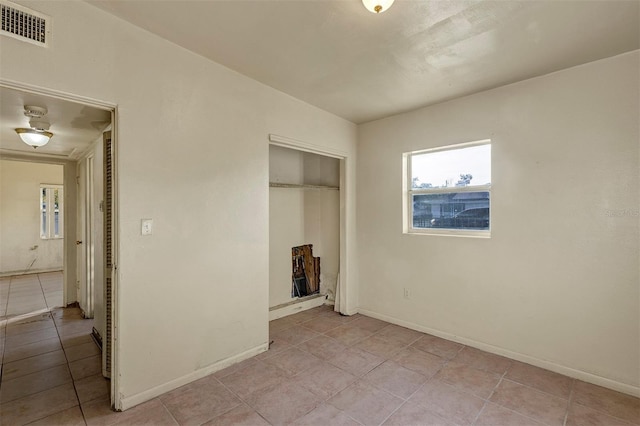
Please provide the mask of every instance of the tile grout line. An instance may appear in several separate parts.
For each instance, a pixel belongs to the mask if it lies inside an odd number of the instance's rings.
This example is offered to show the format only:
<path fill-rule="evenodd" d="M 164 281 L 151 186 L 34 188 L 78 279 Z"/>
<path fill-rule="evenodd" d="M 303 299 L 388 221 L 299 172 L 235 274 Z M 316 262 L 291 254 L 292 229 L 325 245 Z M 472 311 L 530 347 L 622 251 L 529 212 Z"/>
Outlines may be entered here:
<path fill-rule="evenodd" d="M 234 395 L 245 405 L 252 409 L 255 413 L 265 420 L 268 424 L 273 424 L 255 409 L 246 401 L 235 392 L 231 389 L 217 377 L 212 375 L 210 376 L 222 385 L 222 386 Z M 314 395 L 317 396 L 320 402 L 312 408 L 307 412 L 300 416 L 293 420 L 298 420 L 307 415 L 311 412 L 316 409 L 321 405 L 327 403 L 327 401 L 345 389 L 341 389 L 340 391 L 335 394 L 323 399 L 320 396 Z M 298 346 L 312 339 L 308 339 L 295 345 L 292 344 L 291 347 L 311 354 L 311 353 Z M 350 415 L 342 410 L 338 409 L 341 413 L 346 414 L 346 416 L 360 424 L 357 420 L 353 419 Z M 313 330 L 306 328 L 310 331 L 316 333 L 320 336 L 323 336 L 331 338 L 330 336 L 327 336 L 323 333 L 319 333 Z M 330 365 L 334 365 L 328 361 L 320 358 L 322 361 L 326 362 Z M 264 360 L 255 360 L 255 362 L 264 363 Z M 362 377 L 357 377 L 355 383 L 357 383 Z M 305 372 L 303 371 L 295 375 L 291 377 L 294 377 Z M 346 372 L 346 371 L 337 366 L 333 366 L 341 370 Z M 268 387 L 268 388 L 279 385 L 277 384 L 273 385 Z M 346 349 L 350 346 L 345 345 Z M 274 354 L 275 357 L 278 354 Z M 334 405 L 328 404 L 332 406 Z M 233 409 L 237 407 L 231 408 Z"/>
<path fill-rule="evenodd" d="M 486 408 L 497 388 L 499 387 L 507 373 L 510 367 L 510 365 L 503 373 L 491 392 L 486 399 L 483 405 L 483 406 L 474 419 L 471 425 L 475 425 L 479 418 Z"/>
<path fill-rule="evenodd" d="M 316 409 L 321 405 L 327 403 L 327 401 L 335 396 L 335 394 L 327 397 L 323 399 L 322 398 L 321 396 L 317 395 L 308 389 L 307 389 L 303 386 L 301 387 L 310 392 L 320 400 L 319 404 L 316 405 L 307 412 L 303 414 L 295 419 L 293 420 L 297 420 L 307 415 Z M 299 345 L 300 345 L 308 341 L 309 340 L 305 340 L 307 341 L 301 342 L 297 345 L 293 345 L 293 347 L 304 352 L 306 352 L 312 355 L 312 357 L 316 355 L 299 347 Z M 307 370 L 303 370 L 291 376 L 291 380 L 292 379 L 300 375 L 304 374 Z M 317 357 L 321 362 L 325 362 L 329 364 L 330 365 L 334 365 L 323 359 L 319 357 Z M 350 416 L 342 410 L 338 409 L 338 410 L 346 415 L 350 418 L 352 417 Z M 343 389 L 335 393 L 337 394 L 351 385 L 348 385 Z M 337 366 L 333 366 L 347 373 L 349 373 Z M 354 380 L 354 384 L 358 381 L 357 377 L 355 382 Z M 249 404 L 245 402 L 246 404 L 252 408 Z M 261 417 L 262 417 L 262 415 L 256 411 Z M 278 385 L 274 385 L 272 386 L 276 386 Z M 325 334 L 320 334 L 323 335 Z"/>
<path fill-rule="evenodd" d="M 453 358 L 455 358 L 459 353 L 465 346 L 463 348 L 459 349 L 455 356 L 451 359 L 445 357 L 441 357 L 444 361 L 441 365 L 439 369 L 433 374 L 415 391 L 407 398 L 406 402 L 408 402 L 424 385 L 432 380 L 437 380 L 436 375 L 446 367 Z M 423 405 L 418 402 L 415 402 L 419 405 L 423 407 L 432 413 L 443 419 L 444 417 L 432 411 L 430 408 Z M 430 355 L 439 356 L 435 354 L 429 353 L 431 352 L 421 351 Z M 442 382 L 450 386 L 447 382 Z M 422 336 L 418 339 L 416 341 L 420 339 Z M 420 350 L 422 349 L 414 348 Z M 446 419 L 445 420 L 450 421 Z"/>
<path fill-rule="evenodd" d="M 48 307 L 47 309 L 46 299 L 44 296 L 44 292 L 40 281 L 37 273 L 30 273 L 32 274 L 13 275 L 8 278 L 10 278 L 9 291 L 7 295 L 6 308 L 5 316 L 3 320 L 0 320 L 0 324 L 1 323 L 9 324 L 10 320 L 21 316 L 32 313 L 32 312 L 29 312 L 22 314 L 15 315 L 14 318 L 11 318 L 8 313 L 9 311 L 9 304 L 10 300 L 11 292 L 15 284 L 14 282 L 14 278 L 24 276 L 35 275 L 41 292 L 43 293 L 43 297 L 45 304 L 45 309 L 40 309 L 33 312 L 38 312 L 43 311 L 41 312 L 49 311 Z"/>
<path fill-rule="evenodd" d="M 8 312 L 8 308 L 11 291 L 12 286 L 13 276 L 9 276 L 9 288 L 7 294 L 7 299 L 5 305 L 5 312 L 4 319 L 0 320 L 0 324 L 2 324 L 5 328 L 5 334 L 6 332 L 6 326 L 8 323 L 8 317 L 9 319 Z M 5 345 L 6 343 L 6 333 L 5 335 Z"/>
<path fill-rule="evenodd" d="M 568 402 L 567 403 L 567 407 L 564 418 L 563 422 L 563 426 L 567 426 L 566 425 L 568 419 L 569 411 L 571 406 L 572 400 L 574 393 L 574 389 L 576 380 L 574 379 L 573 378 L 571 385 Z"/>
<path fill-rule="evenodd" d="M 568 416 L 568 411 L 571 404 L 572 403 L 571 398 L 573 394 L 573 388 L 577 379 L 573 378 L 569 376 L 562 376 L 572 379 L 572 386 L 571 391 L 568 397 L 559 396 L 559 395 L 552 393 L 546 391 L 538 388 L 526 383 L 522 383 L 519 379 L 506 378 L 506 373 L 507 375 L 509 369 L 507 369 L 500 379 L 498 383 L 490 395 L 486 399 L 481 397 L 479 398 L 485 401 L 485 406 L 489 402 L 494 403 L 504 409 L 529 419 L 533 421 L 539 421 L 527 415 L 521 413 L 503 405 L 494 402 L 489 400 L 494 393 L 498 385 L 502 383 L 503 379 L 514 383 L 522 386 L 542 395 L 545 395 L 550 397 L 567 401 L 567 410 L 565 413 L 565 424 Z M 368 338 L 377 336 L 381 329 L 366 337 L 350 345 L 344 345 L 349 348 L 353 347 L 362 341 Z M 585 406 L 600 413 L 620 420 L 625 420 L 618 417 L 612 415 L 602 410 L 591 407 Z M 464 346 L 457 351 L 456 356 L 463 351 L 466 346 L 462 345 Z M 319 334 L 332 338 L 332 337 L 325 334 L 332 330 L 329 330 Z M 450 359 L 446 359 L 446 363 L 442 365 L 445 366 L 456 357 Z M 475 394 L 464 391 L 463 392 L 471 395 L 476 396 Z M 354 324 L 352 323 L 348 323 L 340 326 L 339 327 L 349 324 Z M 372 353 L 370 352 L 363 349 L 366 353 Z M 430 353 L 429 351 L 425 351 L 423 352 Z M 429 380 L 433 379 L 434 375 Z M 410 345 L 407 347 L 411 347 L 411 343 Z M 476 368 L 471 366 L 469 367 Z M 299 348 L 303 350 L 305 349 Z M 382 362 L 386 362 L 386 360 Z M 378 367 L 376 366 L 374 369 Z M 360 380 L 361 378 L 357 379 Z"/>
<path fill-rule="evenodd" d="M 294 420 L 298 420 L 307 415 L 316 409 L 322 404 L 326 404 L 333 407 L 346 416 L 350 419 L 361 425 L 363 424 L 354 418 L 349 414 L 345 411 L 336 407 L 330 403 L 328 401 L 343 391 L 361 381 L 364 376 L 369 372 L 363 374 L 363 376 L 359 377 L 343 369 L 338 366 L 333 364 L 327 360 L 321 359 L 324 362 L 348 374 L 352 375 L 356 378 L 354 382 L 341 389 L 334 394 L 327 397 L 328 398 L 321 399 L 321 403 L 314 407 L 308 412 L 300 416 Z M 293 376 L 294 377 L 304 374 L 307 371 L 302 371 Z M 376 368 L 382 364 L 379 364 L 370 371 Z M 313 355 L 311 352 L 305 351 L 309 353 Z M 300 350 L 305 350 L 300 348 Z M 396 395 L 390 394 L 394 396 Z"/>
<path fill-rule="evenodd" d="M 441 370 L 447 366 L 450 360 L 447 358 L 441 357 L 444 362 L 440 366 L 440 368 L 429 377 L 427 377 L 427 380 L 423 383 L 410 395 L 405 399 L 393 394 L 392 395 L 396 396 L 404 400 L 402 404 L 399 406 L 383 420 L 380 424 L 381 425 L 385 422 L 402 407 L 407 404 L 412 397 L 427 383 L 433 379 Z M 420 336 L 409 344 L 405 346 L 399 351 L 396 354 L 405 349 L 408 348 L 424 336 Z M 422 406 L 422 404 L 416 403 L 419 405 L 429 410 L 430 412 L 441 418 L 443 417 L 438 414 L 433 412 L 427 407 Z M 464 348 L 466 346 L 462 346 L 455 355 L 452 359 L 456 357 Z M 422 352 L 428 353 L 435 356 L 439 356 L 425 351 Z M 383 363 L 389 360 L 393 361 L 391 358 L 383 362 Z M 411 371 L 415 371 L 410 369 L 409 369 Z M 414 349 L 421 350 L 416 348 Z"/>
<path fill-rule="evenodd" d="M 402 400 L 402 403 L 386 417 L 382 421 L 380 424 L 382 424 L 386 421 L 396 412 L 407 403 L 412 396 L 425 384 L 436 376 L 437 373 L 449 363 L 450 359 L 443 357 L 444 361 L 440 367 L 437 372 L 432 375 L 406 399 L 400 396 L 388 391 L 362 381 L 363 378 L 372 371 L 379 367 L 381 365 L 388 361 L 393 361 L 391 357 L 387 359 L 364 349 L 357 348 L 363 351 L 379 358 L 383 358 L 382 362 L 363 374 L 363 375 L 358 377 L 354 383 L 363 383 L 364 385 L 371 386 L 376 389 L 398 398 Z M 344 345 L 347 349 L 355 347 L 359 343 L 365 340 L 378 335 L 386 326 L 363 338 L 358 340 L 354 343 L 350 345 Z M 411 347 L 411 345 L 419 340 L 424 336 L 419 336 L 408 344 L 404 346 L 396 352 L 396 354 L 405 349 Z M 452 359 L 456 357 L 466 346 L 462 345 L 458 350 Z M 334 329 L 332 329 L 320 334 L 331 339 L 332 337 L 325 334 Z M 354 323 L 358 321 L 358 318 L 352 322 L 347 323 L 334 328 L 337 328 L 346 325 L 350 323 Z M 340 367 L 333 364 L 330 361 L 326 360 L 324 361 L 327 362 L 331 365 L 333 365 L 337 368 L 342 370 Z M 342 410 L 338 410 L 352 419 L 354 419 Z M 355 326 L 365 331 L 370 331 L 362 328 Z M 328 401 L 331 397 L 325 400 L 324 402 Z M 431 354 L 437 356 L 439 355 Z"/>
<path fill-rule="evenodd" d="M 229 392 L 241 401 L 241 403 L 234 407 L 224 413 L 220 414 L 220 415 L 206 421 L 210 421 L 225 414 L 242 405 L 243 404 L 247 406 L 268 423 L 271 424 L 264 416 L 255 409 L 239 395 L 230 388 L 218 378 L 213 375 L 214 373 L 210 375 L 210 376 L 225 388 Z M 235 373 L 235 371 L 229 374 L 230 375 Z M 261 362 L 260 360 L 256 360 L 256 362 Z M 227 377 L 226 375 L 222 378 Z M 237 371 L 242 371 L 241 369 Z"/>
<path fill-rule="evenodd" d="M 63 353 L 65 356 L 65 360 L 67 361 L 66 365 L 71 377 L 71 382 L 74 388 L 74 391 L 76 395 L 76 399 L 78 402 L 78 404 L 72 407 L 70 407 L 51 413 L 49 413 L 43 417 L 35 419 L 28 423 L 33 423 L 40 420 L 44 419 L 48 417 L 62 412 L 66 410 L 77 406 L 80 410 L 82 414 L 85 425 L 87 423 L 84 417 L 84 413 L 81 408 L 78 395 L 75 386 L 75 382 L 71 373 L 69 366 L 69 362 L 65 352 L 57 328 L 57 324 L 56 326 L 54 320 L 54 324 L 56 328 L 56 332 L 58 335 L 58 339 L 60 340 L 60 344 L 62 348 Z M 55 388 L 45 389 L 30 395 L 24 396 L 27 397 L 39 394 L 50 390 Z M 40 371 L 34 372 L 34 374 L 42 372 Z M 62 384 L 58 386 L 63 386 L 66 384 Z M 20 400 L 17 399 L 13 401 Z M 53 321 L 53 316 L 52 319 Z"/>
<path fill-rule="evenodd" d="M 60 345 L 64 354 L 67 365 L 68 370 L 71 377 L 71 382 L 73 387 L 77 402 L 77 406 L 81 413 L 83 420 L 86 426 L 87 422 L 84 412 L 81 406 L 76 384 L 75 378 L 73 376 L 70 366 L 69 358 L 68 358 L 66 349 L 62 343 L 62 339 L 59 331 L 57 322 L 55 320 L 54 315 L 50 313 L 55 326 L 57 335 L 60 342 Z"/>
<path fill-rule="evenodd" d="M 425 384 L 434 379 L 438 372 L 442 370 L 446 366 L 447 362 L 446 360 L 434 374 L 433 374 L 412 393 L 405 399 L 404 399 L 402 404 L 401 404 L 380 423 L 380 425 L 384 424 L 389 418 L 409 402 L 409 401 Z M 431 410 L 419 403 L 415 403 L 427 409 L 434 414 L 441 418 L 443 417 L 437 414 L 438 413 L 433 413 Z M 397 395 L 391 394 L 395 396 Z M 414 370 L 409 370 L 412 371 Z"/>
<path fill-rule="evenodd" d="M 12 363 L 25 360 L 39 356 L 54 352 L 62 349 L 53 349 L 48 351 L 40 353 L 41 354 L 32 355 L 18 359 L 9 362 L 7 363 Z M 27 345 L 19 345 L 16 347 L 26 346 L 30 344 L 25 344 Z M 51 340 L 55 338 L 51 338 L 49 339 L 43 339 L 46 340 Z M 38 342 L 34 342 L 32 343 L 36 343 Z M 37 371 L 41 371 L 43 370 L 39 370 Z M 31 374 L 33 373 L 28 373 Z"/>
<path fill-rule="evenodd" d="M 594 406 L 588 406 L 578 402 L 575 402 L 575 404 L 580 406 L 586 408 L 590 409 L 600 414 L 603 414 L 609 417 L 611 417 L 625 424 L 625 426 L 636 426 L 640 424 L 640 423 L 631 423 L 630 421 L 612 414 L 605 412 L 593 407 Z"/>
<path fill-rule="evenodd" d="M 573 403 L 592 410 L 626 423 L 630 425 L 636 425 L 635 423 L 631 423 L 630 421 L 612 414 L 611 414 L 593 406 L 586 405 L 582 403 L 578 402 L 573 399 L 575 395 L 575 385 L 580 380 L 574 378 L 572 382 L 572 386 L 568 406 L 568 410 L 572 403 Z M 610 389 L 604 388 L 605 389 L 610 390 L 614 392 L 618 392 Z M 630 396 L 627 394 L 622 394 L 626 396 Z M 597 384 L 592 386 L 598 386 Z M 584 382 L 588 384 L 588 382 Z"/>
<path fill-rule="evenodd" d="M 538 393 L 555 398 L 569 401 L 569 396 L 565 397 L 559 396 L 555 394 L 545 391 L 528 384 L 522 383 L 512 378 L 509 378 L 505 377 L 505 380 L 527 388 Z M 576 380 L 568 376 L 563 376 L 572 379 L 572 381 Z"/>
<path fill-rule="evenodd" d="M 49 310 L 50 308 L 48 305 L 44 290 L 42 286 L 42 282 L 40 279 L 40 274 L 36 274 L 36 277 L 38 281 L 42 295 L 43 298 L 45 303 L 45 307 Z"/>
<path fill-rule="evenodd" d="M 177 426 L 179 423 L 175 417 L 174 417 L 172 412 L 171 411 L 163 402 L 160 398 L 161 397 L 156 397 L 156 398 L 161 405 L 162 405 L 165 410 L 173 420 Z M 86 420 L 85 418 L 85 422 L 86 424 Z M 208 421 L 212 419 L 207 420 Z"/>
<path fill-rule="evenodd" d="M 503 381 L 508 372 L 509 368 L 507 368 L 503 373 L 500 378 L 498 382 L 494 387 L 489 395 L 486 399 L 486 401 L 490 401 L 491 398 L 497 389 Z"/>
<path fill-rule="evenodd" d="M 510 381 L 530 389 L 537 392 L 557 398 L 564 399 L 556 395 L 545 392 L 531 386 L 518 382 L 511 380 L 506 377 L 511 367 L 508 368 L 502 376 L 498 384 L 494 388 L 494 389 L 488 398 L 486 399 L 485 406 L 490 402 L 497 405 L 502 408 L 509 411 L 531 420 L 543 424 L 542 420 L 533 418 L 526 414 L 520 412 L 496 402 L 490 400 L 491 396 L 493 396 L 499 385 L 504 380 Z"/>
<path fill-rule="evenodd" d="M 10 275 L 9 280 L 7 295 L 7 298 L 5 304 L 5 308 L 4 313 L 5 311 L 4 317 L 8 316 L 7 315 L 9 298 L 10 293 L 11 289 L 11 282 L 13 279 L 12 275 L 11 277 Z"/>

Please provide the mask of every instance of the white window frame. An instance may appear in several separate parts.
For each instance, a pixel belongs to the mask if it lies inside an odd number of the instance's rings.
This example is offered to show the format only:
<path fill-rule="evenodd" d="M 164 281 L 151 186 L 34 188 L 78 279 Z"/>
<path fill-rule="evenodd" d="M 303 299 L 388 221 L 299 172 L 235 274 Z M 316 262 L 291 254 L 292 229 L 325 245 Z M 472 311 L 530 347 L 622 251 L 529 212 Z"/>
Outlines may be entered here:
<path fill-rule="evenodd" d="M 64 233 L 64 192 L 63 185 L 49 184 L 41 184 L 39 194 L 39 218 L 40 238 L 45 240 L 52 239 L 63 239 Z M 55 205 L 54 190 L 58 190 L 58 235 L 55 234 Z M 46 225 L 46 231 L 43 226 L 43 201 L 46 201 L 47 208 L 45 217 Z M 43 197 L 43 190 L 45 190 L 45 194 Z"/>
<path fill-rule="evenodd" d="M 411 164 L 412 156 L 430 153 L 460 149 L 484 145 L 492 145 L 492 141 L 488 139 L 477 141 L 422 150 L 409 152 L 403 154 L 403 233 L 417 235 L 428 235 L 462 237 L 485 238 L 491 238 L 492 216 L 492 203 L 491 184 L 485 185 L 458 187 L 434 188 L 413 188 Z M 413 196 L 423 194 L 462 193 L 465 192 L 489 192 L 489 230 L 483 230 L 455 229 L 439 228 L 414 228 L 413 223 Z"/>

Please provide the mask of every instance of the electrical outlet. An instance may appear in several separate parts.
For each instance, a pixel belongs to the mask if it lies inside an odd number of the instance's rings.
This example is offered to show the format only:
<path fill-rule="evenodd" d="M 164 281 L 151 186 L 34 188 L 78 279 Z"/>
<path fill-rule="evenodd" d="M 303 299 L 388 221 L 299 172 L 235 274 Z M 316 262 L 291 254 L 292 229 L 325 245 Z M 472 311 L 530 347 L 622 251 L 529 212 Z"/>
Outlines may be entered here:
<path fill-rule="evenodd" d="M 409 299 L 410 297 L 410 292 L 409 288 L 404 288 L 404 297 L 405 299 Z"/>

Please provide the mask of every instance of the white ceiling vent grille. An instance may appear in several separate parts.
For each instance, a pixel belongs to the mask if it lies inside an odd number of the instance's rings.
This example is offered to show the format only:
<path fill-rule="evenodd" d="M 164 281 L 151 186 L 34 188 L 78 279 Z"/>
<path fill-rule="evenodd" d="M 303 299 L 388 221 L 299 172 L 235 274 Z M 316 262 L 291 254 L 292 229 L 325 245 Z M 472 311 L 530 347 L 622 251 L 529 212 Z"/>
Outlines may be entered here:
<path fill-rule="evenodd" d="M 1 27 L 0 34 L 8 36 L 42 46 L 48 46 L 50 27 L 50 17 L 16 4 L 3 0 L 0 2 L 1 16 Z"/>

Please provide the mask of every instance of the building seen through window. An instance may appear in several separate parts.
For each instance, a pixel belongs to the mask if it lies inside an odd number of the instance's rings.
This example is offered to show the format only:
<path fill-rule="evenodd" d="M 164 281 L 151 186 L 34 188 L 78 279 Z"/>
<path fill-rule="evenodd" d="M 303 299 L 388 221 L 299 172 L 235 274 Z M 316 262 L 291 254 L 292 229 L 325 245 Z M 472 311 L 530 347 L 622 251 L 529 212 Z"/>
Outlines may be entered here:
<path fill-rule="evenodd" d="M 451 230 L 490 231 L 491 159 L 491 145 L 488 141 L 484 142 L 410 153 L 406 156 L 409 184 L 407 201 L 409 205 L 407 210 L 410 214 L 410 232 L 430 229 Z"/>
<path fill-rule="evenodd" d="M 63 188 L 59 185 L 43 185 L 40 189 L 40 233 L 41 239 L 63 238 Z"/>

